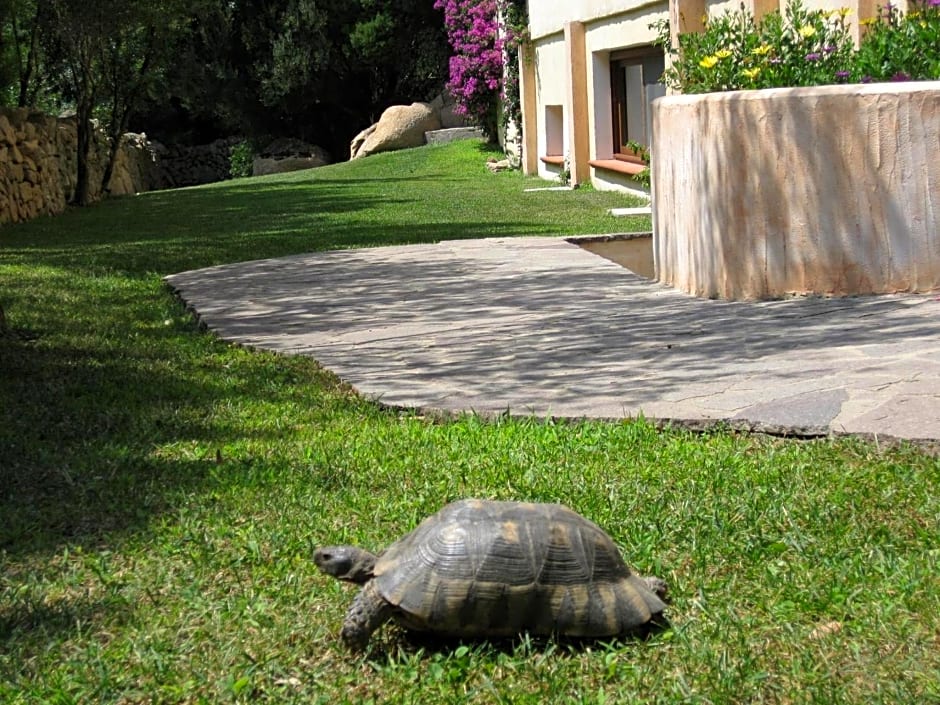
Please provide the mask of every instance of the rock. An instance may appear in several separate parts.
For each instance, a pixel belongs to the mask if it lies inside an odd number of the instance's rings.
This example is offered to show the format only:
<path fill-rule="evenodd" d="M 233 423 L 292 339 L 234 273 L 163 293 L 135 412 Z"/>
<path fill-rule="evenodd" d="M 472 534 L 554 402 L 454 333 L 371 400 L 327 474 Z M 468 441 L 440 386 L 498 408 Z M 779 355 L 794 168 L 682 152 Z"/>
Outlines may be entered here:
<path fill-rule="evenodd" d="M 456 111 L 456 104 L 452 95 L 450 92 L 444 92 L 438 96 L 431 102 L 431 106 L 435 109 L 439 116 L 441 123 L 441 128 L 445 129 L 471 126 L 471 123 L 467 116 Z"/>
<path fill-rule="evenodd" d="M 77 178 L 77 132 L 75 118 L 58 119 L 29 109 L 14 109 L 0 108 L 0 222 L 17 222 L 45 214 L 60 214 L 73 197 Z M 111 184 L 111 195 L 149 190 L 161 186 L 160 172 L 145 135 L 126 135 L 117 158 Z M 100 185 L 109 151 L 109 140 L 101 130 L 95 132 L 89 160 L 89 176 L 92 189 L 91 197 L 96 200 L 102 196 Z"/>
<path fill-rule="evenodd" d="M 425 143 L 424 132 L 439 129 L 441 125 L 439 114 L 427 103 L 413 103 L 409 106 L 392 106 L 384 111 L 374 129 L 364 140 L 359 148 L 350 158 L 356 159 L 376 153 L 420 146 Z"/>
<path fill-rule="evenodd" d="M 280 138 L 267 145 L 253 160 L 253 176 L 287 172 L 323 166 L 331 162 L 329 153 L 317 146 L 292 138 Z"/>
<path fill-rule="evenodd" d="M 512 168 L 512 166 L 509 159 L 497 160 L 493 158 L 487 159 L 486 167 L 493 173 L 508 170 Z"/>
<path fill-rule="evenodd" d="M 15 131 L 6 115 L 0 114 L 0 140 L 7 145 L 11 146 L 16 144 L 16 138 Z"/>
<path fill-rule="evenodd" d="M 0 223 L 16 222 L 40 215 L 61 213 L 74 197 L 77 179 L 77 122 L 75 117 L 56 118 L 28 109 L 0 108 Z M 100 188 L 109 153 L 109 140 L 102 130 L 95 129 L 88 167 L 92 201 L 107 195 L 117 196 L 176 186 L 185 186 L 224 180 L 230 177 L 232 147 L 244 140 L 239 137 L 221 139 L 207 145 L 163 147 L 142 133 L 130 133 L 123 135 L 107 192 Z M 273 161 L 272 170 L 283 171 L 329 164 L 329 155 L 322 149 L 297 140 L 277 140 L 265 149 L 265 157 Z"/>
<path fill-rule="evenodd" d="M 318 158 L 325 164 L 330 162 L 330 156 L 324 149 L 295 138 L 277 138 L 259 152 L 259 156 L 269 158 L 312 157 Z"/>
<path fill-rule="evenodd" d="M 480 140 L 485 138 L 481 128 L 470 126 L 464 127 L 444 128 L 427 132 L 425 136 L 428 144 L 442 144 L 460 140 L 473 139 Z"/>
<path fill-rule="evenodd" d="M 252 164 L 252 175 L 257 176 L 280 173 L 284 173 L 324 166 L 327 162 L 315 157 L 290 157 L 278 159 L 271 158 L 255 157 Z"/>
<path fill-rule="evenodd" d="M 355 159 L 362 145 L 365 141 L 377 128 L 377 123 L 366 128 L 356 135 L 351 142 L 350 147 L 350 159 Z"/>

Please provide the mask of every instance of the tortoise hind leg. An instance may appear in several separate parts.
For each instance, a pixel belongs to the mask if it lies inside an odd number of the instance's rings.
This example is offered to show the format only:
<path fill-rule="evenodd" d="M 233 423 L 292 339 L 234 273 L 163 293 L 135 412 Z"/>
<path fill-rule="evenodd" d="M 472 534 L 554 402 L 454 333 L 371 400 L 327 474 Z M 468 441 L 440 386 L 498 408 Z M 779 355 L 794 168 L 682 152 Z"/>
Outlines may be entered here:
<path fill-rule="evenodd" d="M 645 582 L 648 589 L 654 594 L 662 600 L 666 600 L 668 589 L 667 583 L 663 579 L 653 576 L 638 576 Z"/>
<path fill-rule="evenodd" d="M 341 637 L 346 646 L 352 650 L 357 651 L 364 650 L 372 633 L 392 617 L 393 607 L 380 595 L 374 581 L 368 581 L 355 599 L 348 610 L 341 632 Z"/>

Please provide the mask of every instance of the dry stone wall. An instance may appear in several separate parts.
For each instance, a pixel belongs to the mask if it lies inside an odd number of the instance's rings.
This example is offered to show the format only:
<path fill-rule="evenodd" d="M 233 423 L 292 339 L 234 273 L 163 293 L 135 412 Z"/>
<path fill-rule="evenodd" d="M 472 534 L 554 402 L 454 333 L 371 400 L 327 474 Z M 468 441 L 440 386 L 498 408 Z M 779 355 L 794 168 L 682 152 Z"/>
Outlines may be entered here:
<path fill-rule="evenodd" d="M 151 143 L 163 183 L 159 188 L 169 188 L 190 186 L 221 181 L 230 178 L 230 156 L 232 147 L 242 141 L 240 138 L 226 138 L 217 140 L 209 144 L 192 146 L 176 145 L 166 147 L 156 142 Z"/>
<path fill-rule="evenodd" d="M 74 197 L 77 178 L 77 126 L 75 118 L 55 118 L 27 108 L 8 109 L 0 107 L 0 224 L 25 221 L 38 216 L 60 214 Z M 230 178 L 229 153 L 237 137 L 195 147 L 166 147 L 147 139 L 146 134 L 124 134 L 110 183 L 109 195 L 125 195 L 158 189 L 212 182 Z M 89 166 L 94 200 L 102 197 L 100 186 L 108 154 L 108 140 L 104 133 L 98 131 Z"/>
<path fill-rule="evenodd" d="M 60 213 L 74 196 L 77 178 L 77 126 L 74 118 L 56 118 L 25 108 L 0 109 L 0 223 L 25 221 L 40 216 Z M 122 195 L 160 187 L 163 181 L 151 147 L 143 136 L 128 136 L 118 157 L 110 186 L 111 195 Z M 101 198 L 100 185 L 107 158 L 107 138 L 99 132 L 90 163 L 91 184 L 99 187 L 93 192 L 93 198 Z"/>

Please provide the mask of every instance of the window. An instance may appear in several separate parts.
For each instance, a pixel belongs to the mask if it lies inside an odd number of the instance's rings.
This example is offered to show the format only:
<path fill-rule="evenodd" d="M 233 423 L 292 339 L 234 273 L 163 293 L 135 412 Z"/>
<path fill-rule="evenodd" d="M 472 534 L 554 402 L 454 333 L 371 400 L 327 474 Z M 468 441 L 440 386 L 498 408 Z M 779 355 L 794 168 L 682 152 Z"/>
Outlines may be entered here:
<path fill-rule="evenodd" d="M 564 161 L 564 124 L 563 105 L 545 105 L 545 112 L 545 154 L 542 158 L 543 162 L 552 164 L 561 165 Z"/>
<path fill-rule="evenodd" d="M 655 98 L 665 95 L 665 86 L 659 82 L 665 68 L 664 53 L 660 50 L 649 47 L 614 52 L 610 58 L 612 88 L 613 132 L 613 154 L 615 159 L 638 163 L 643 162 L 629 145 L 634 143 L 647 147 L 650 143 L 651 115 L 651 103 Z"/>

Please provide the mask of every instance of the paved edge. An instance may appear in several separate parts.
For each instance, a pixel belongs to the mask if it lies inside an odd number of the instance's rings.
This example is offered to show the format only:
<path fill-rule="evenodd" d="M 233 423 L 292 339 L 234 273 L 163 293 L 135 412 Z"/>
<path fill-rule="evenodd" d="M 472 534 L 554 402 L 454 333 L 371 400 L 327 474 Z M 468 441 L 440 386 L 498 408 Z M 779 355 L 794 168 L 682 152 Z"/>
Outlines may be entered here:
<path fill-rule="evenodd" d="M 657 428 L 680 428 L 695 432 L 729 431 L 808 440 L 824 438 L 854 438 L 873 443 L 878 447 L 911 446 L 940 457 L 940 439 L 903 437 L 887 434 L 857 431 L 840 431 L 828 426 L 766 423 L 737 418 L 684 418 L 663 416 L 629 415 L 618 416 L 570 415 L 532 412 L 477 410 L 471 407 L 457 410 L 434 406 L 402 404 L 384 402 L 379 394 L 370 394 L 360 391 L 356 384 L 335 371 L 313 354 L 312 359 L 363 398 L 382 408 L 401 413 L 410 413 L 441 419 L 452 419 L 467 415 L 493 420 L 500 418 L 527 418 L 549 422 L 573 423 L 588 420 L 613 423 L 642 419 Z M 272 350 L 263 346 L 231 339 L 214 330 L 194 304 L 187 299 L 182 288 L 173 283 L 174 278 L 204 270 L 194 270 L 166 276 L 162 279 L 165 285 L 195 319 L 202 330 L 211 332 L 225 342 L 242 347 L 287 355 L 306 354 L 298 352 Z M 555 238 L 574 245 L 580 241 L 601 239 L 605 240 L 649 236 L 645 233 L 595 236 L 572 236 Z M 205 270 L 236 267 L 242 263 L 230 263 Z M 317 253 L 303 253 L 274 260 L 311 256 Z"/>

